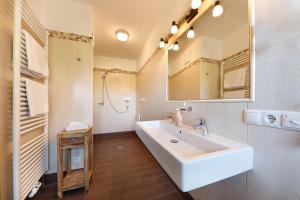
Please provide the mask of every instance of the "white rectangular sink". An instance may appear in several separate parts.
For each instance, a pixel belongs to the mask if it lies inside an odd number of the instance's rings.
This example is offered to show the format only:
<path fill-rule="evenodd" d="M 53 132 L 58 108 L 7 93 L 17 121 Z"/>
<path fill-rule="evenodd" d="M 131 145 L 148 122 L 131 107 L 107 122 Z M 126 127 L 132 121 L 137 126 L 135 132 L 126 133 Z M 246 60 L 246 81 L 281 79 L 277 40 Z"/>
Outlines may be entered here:
<path fill-rule="evenodd" d="M 253 165 L 253 147 L 233 141 L 211 133 L 207 136 L 202 136 L 199 132 L 188 126 L 178 127 L 174 126 L 170 121 L 159 121 L 136 122 L 136 132 L 139 137 L 147 147 L 152 154 L 164 169 L 179 188 L 184 192 L 190 191 L 210 184 L 247 171 L 252 169 Z"/>

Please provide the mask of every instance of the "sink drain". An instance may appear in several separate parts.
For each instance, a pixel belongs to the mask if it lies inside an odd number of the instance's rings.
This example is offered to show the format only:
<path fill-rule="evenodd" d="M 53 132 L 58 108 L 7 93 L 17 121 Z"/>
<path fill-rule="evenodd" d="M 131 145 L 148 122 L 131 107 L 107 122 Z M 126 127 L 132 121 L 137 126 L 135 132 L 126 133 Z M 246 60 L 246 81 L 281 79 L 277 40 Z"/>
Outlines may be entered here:
<path fill-rule="evenodd" d="M 173 143 L 177 143 L 179 142 L 175 139 L 171 139 L 170 142 Z"/>

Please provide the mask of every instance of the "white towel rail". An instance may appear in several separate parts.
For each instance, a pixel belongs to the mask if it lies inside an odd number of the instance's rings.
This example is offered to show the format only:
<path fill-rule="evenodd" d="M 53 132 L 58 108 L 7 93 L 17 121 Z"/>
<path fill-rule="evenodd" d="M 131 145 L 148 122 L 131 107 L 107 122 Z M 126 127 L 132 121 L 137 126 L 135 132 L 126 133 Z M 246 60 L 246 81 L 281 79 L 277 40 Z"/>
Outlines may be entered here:
<path fill-rule="evenodd" d="M 228 92 L 237 91 L 243 91 L 244 95 L 244 98 L 250 98 L 250 53 L 249 49 L 246 49 L 228 58 L 223 59 L 222 63 L 221 64 L 221 98 L 224 98 L 224 93 Z M 224 74 L 233 70 L 236 70 L 240 68 L 244 68 L 246 69 L 245 78 L 245 86 L 241 87 L 232 88 L 226 89 L 224 87 Z"/>
<path fill-rule="evenodd" d="M 38 40 L 40 40 L 45 47 L 47 43 L 47 36 L 48 38 L 47 32 L 37 18 L 33 13 L 25 1 L 22 1 L 22 21 L 32 29 L 32 32 L 34 32 Z"/>
<path fill-rule="evenodd" d="M 21 113 L 20 120 L 21 120 L 20 125 L 20 133 L 21 135 L 29 132 L 36 129 L 44 126 L 47 124 L 48 120 L 47 114 L 43 114 L 32 117 L 29 116 L 29 109 L 27 97 L 25 80 L 23 79 L 21 79 L 20 87 L 21 86 L 20 92 L 21 96 L 20 109 Z"/>
<path fill-rule="evenodd" d="M 21 72 L 22 74 L 27 76 L 32 77 L 39 79 L 45 79 L 45 76 L 36 72 L 32 71 L 28 69 L 28 63 L 26 49 L 25 36 L 23 32 L 21 32 L 21 50 L 20 54 L 21 66 Z"/>
<path fill-rule="evenodd" d="M 25 37 L 20 30 L 24 29 L 29 33 L 38 41 L 41 46 L 47 49 L 48 35 L 46 30 L 32 12 L 24 0 L 15 0 L 14 47 L 14 100 L 13 98 L 14 106 L 13 110 L 14 120 L 13 134 L 14 148 L 13 169 L 14 177 L 13 189 L 14 191 L 14 200 L 24 200 L 40 178 L 48 169 L 48 113 L 30 117 L 25 80 L 22 78 L 27 78 L 48 85 L 48 79 L 44 76 L 28 69 L 28 66 Z"/>

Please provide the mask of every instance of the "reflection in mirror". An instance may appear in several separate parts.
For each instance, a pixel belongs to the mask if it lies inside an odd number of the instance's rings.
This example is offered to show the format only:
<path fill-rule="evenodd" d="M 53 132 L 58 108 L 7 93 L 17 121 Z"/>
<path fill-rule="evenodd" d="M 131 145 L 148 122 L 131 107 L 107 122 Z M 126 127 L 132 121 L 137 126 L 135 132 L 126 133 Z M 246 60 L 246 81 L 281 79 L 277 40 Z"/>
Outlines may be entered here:
<path fill-rule="evenodd" d="M 212 10 L 209 10 L 193 23 L 194 38 L 191 30 L 186 32 L 177 39 L 178 45 L 178 49 L 169 48 L 168 57 L 168 101 L 175 101 L 209 100 L 214 99 L 250 99 L 250 53 L 250 24 L 248 18 L 248 0 L 223 0 L 221 2 L 225 12 L 217 18 L 212 16 Z"/>

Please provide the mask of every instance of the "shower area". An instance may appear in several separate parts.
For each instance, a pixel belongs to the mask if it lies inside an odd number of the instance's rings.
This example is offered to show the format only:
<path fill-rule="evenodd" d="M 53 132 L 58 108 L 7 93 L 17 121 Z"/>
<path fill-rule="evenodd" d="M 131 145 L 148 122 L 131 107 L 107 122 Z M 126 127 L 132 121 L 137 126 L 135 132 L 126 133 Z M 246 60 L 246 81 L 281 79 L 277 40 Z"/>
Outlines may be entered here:
<path fill-rule="evenodd" d="M 94 104 L 93 112 L 94 130 L 94 134 L 114 133 L 131 131 L 134 130 L 134 126 L 136 111 L 136 72 L 117 68 L 94 68 L 93 72 Z"/>

